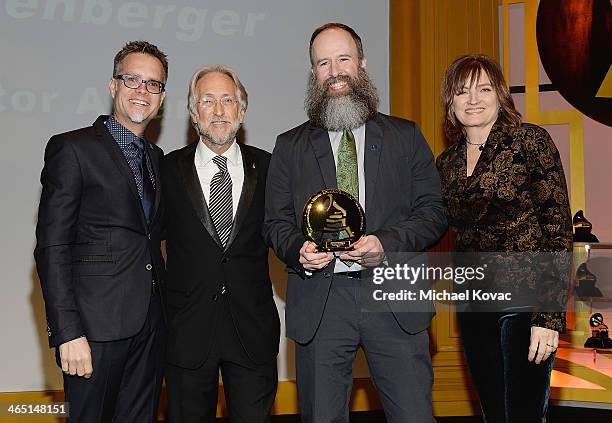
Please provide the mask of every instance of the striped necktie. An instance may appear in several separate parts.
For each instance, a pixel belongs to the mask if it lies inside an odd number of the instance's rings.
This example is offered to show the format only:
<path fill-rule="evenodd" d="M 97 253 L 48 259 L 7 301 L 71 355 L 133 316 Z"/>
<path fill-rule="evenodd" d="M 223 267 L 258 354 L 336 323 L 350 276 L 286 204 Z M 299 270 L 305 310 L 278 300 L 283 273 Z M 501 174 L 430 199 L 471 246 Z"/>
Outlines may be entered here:
<path fill-rule="evenodd" d="M 210 186 L 210 205 L 209 209 L 211 216 L 214 225 L 223 247 L 225 248 L 232 228 L 233 220 L 232 187 L 232 183 L 230 175 L 227 169 L 227 157 L 217 155 L 212 159 L 219 169 L 212 178 Z"/>

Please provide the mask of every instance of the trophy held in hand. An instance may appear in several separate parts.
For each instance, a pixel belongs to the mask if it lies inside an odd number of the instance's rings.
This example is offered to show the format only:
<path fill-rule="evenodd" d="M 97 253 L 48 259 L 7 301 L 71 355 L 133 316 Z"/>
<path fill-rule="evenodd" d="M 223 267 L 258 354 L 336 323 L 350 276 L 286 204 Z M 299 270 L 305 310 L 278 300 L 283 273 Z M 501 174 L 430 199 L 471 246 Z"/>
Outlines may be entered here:
<path fill-rule="evenodd" d="M 350 246 L 364 235 L 365 229 L 365 214 L 359 202 L 351 195 L 344 191 L 337 189 L 324 189 L 311 196 L 304 207 L 302 228 L 307 239 L 315 243 L 320 252 L 334 252 L 351 250 Z"/>

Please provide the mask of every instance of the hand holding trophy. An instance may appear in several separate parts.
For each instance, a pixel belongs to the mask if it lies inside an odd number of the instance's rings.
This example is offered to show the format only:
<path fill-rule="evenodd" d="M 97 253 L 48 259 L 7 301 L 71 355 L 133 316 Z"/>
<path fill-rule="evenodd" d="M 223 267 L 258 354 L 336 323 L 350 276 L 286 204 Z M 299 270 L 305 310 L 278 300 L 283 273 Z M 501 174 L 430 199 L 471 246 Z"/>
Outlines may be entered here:
<path fill-rule="evenodd" d="M 304 207 L 302 228 L 307 239 L 315 243 L 318 251 L 336 253 L 350 250 L 353 244 L 361 238 L 365 231 L 365 214 L 359 202 L 352 196 L 346 192 L 338 189 L 324 189 L 311 196 Z"/>

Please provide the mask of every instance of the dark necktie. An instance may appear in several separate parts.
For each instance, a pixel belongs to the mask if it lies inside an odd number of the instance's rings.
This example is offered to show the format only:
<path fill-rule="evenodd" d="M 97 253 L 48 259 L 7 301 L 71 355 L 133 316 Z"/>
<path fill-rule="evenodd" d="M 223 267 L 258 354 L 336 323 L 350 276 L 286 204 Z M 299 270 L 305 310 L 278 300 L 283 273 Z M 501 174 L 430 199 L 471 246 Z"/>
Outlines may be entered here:
<path fill-rule="evenodd" d="M 149 163 L 148 153 L 145 147 L 146 141 L 139 139 L 135 144 L 139 152 L 138 156 L 139 160 L 139 164 L 142 186 L 141 203 L 148 224 L 150 221 L 155 199 L 155 188 L 152 181 L 152 176 L 149 170 L 148 161 Z"/>
<path fill-rule="evenodd" d="M 232 189 L 232 181 L 227 168 L 227 157 L 217 155 L 212 159 L 219 169 L 212 178 L 210 186 L 210 205 L 209 209 L 211 216 L 214 225 L 223 247 L 225 248 L 232 228 L 233 220 Z"/>

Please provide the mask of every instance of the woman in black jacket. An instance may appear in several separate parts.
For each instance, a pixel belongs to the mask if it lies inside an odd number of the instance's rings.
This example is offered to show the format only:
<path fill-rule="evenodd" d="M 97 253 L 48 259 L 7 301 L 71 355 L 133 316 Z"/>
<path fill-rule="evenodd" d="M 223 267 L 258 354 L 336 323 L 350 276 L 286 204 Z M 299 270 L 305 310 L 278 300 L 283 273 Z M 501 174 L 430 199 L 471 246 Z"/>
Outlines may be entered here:
<path fill-rule="evenodd" d="M 447 69 L 442 87 L 442 100 L 445 113 L 444 128 L 451 145 L 437 160 L 448 221 L 456 236 L 455 242 L 457 255 L 469 256 L 477 262 L 495 262 L 497 266 L 488 268 L 487 288 L 493 291 L 511 292 L 514 297 L 512 304 L 485 309 L 474 301 L 468 306 L 468 312 L 457 314 L 468 365 L 478 393 L 486 422 L 545 422 L 550 388 L 550 376 L 560 333 L 565 329 L 564 307 L 566 292 L 564 286 L 569 253 L 572 248 L 572 226 L 566 184 L 559 153 L 546 130 L 538 126 L 522 123 L 509 92 L 498 64 L 488 56 L 474 55 L 459 58 Z"/>

